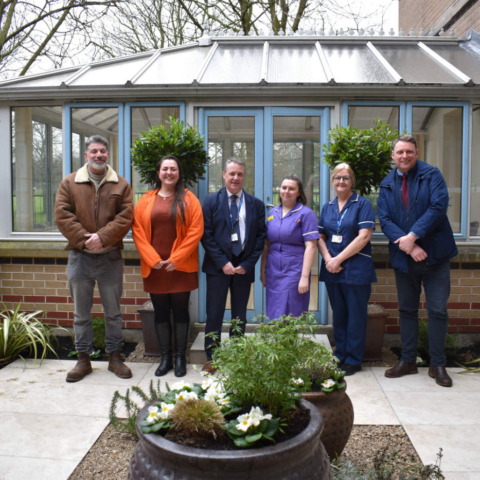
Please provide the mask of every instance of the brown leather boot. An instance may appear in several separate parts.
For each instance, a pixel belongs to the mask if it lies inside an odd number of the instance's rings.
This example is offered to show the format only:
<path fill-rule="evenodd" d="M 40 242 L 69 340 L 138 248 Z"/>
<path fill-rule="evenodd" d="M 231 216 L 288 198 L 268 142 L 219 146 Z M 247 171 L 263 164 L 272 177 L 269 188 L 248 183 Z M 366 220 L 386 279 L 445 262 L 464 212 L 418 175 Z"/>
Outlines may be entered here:
<path fill-rule="evenodd" d="M 88 374 L 92 373 L 92 368 L 90 360 L 90 357 L 88 353 L 80 352 L 78 355 L 78 360 L 76 366 L 71 370 L 67 373 L 66 382 L 77 382 L 81 380 Z"/>
<path fill-rule="evenodd" d="M 114 351 L 109 354 L 109 363 L 108 370 L 115 373 L 116 376 L 123 379 L 127 379 L 132 377 L 132 373 L 130 369 L 123 362 L 122 356 L 120 351 Z"/>
<path fill-rule="evenodd" d="M 452 387 L 453 383 L 444 366 L 434 366 L 430 365 L 428 374 L 431 378 L 435 378 L 437 384 L 444 387 Z"/>
<path fill-rule="evenodd" d="M 385 371 L 385 376 L 391 378 L 399 378 L 405 375 L 412 374 L 418 374 L 418 369 L 416 363 L 411 363 L 400 361 L 397 365 Z"/>

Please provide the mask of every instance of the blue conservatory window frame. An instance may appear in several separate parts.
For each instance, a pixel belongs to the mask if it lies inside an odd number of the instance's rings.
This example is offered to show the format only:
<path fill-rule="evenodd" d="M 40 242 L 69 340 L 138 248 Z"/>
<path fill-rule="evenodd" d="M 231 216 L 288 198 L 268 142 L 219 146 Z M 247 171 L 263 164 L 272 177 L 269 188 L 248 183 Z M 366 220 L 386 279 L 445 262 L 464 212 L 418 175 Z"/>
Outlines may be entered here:
<path fill-rule="evenodd" d="M 348 115 L 350 106 L 396 106 L 400 107 L 399 118 L 399 133 L 411 132 L 413 125 L 413 107 L 459 107 L 463 108 L 463 119 L 462 158 L 462 168 L 461 225 L 460 232 L 454 233 L 454 237 L 459 240 L 466 240 L 467 236 L 467 225 L 469 194 L 468 182 L 469 160 L 469 146 L 470 106 L 469 102 L 449 101 L 365 101 L 344 101 L 342 105 L 342 126 L 346 127 L 349 123 Z M 376 232 L 372 235 L 374 240 L 386 240 L 386 236 L 381 232 Z"/>

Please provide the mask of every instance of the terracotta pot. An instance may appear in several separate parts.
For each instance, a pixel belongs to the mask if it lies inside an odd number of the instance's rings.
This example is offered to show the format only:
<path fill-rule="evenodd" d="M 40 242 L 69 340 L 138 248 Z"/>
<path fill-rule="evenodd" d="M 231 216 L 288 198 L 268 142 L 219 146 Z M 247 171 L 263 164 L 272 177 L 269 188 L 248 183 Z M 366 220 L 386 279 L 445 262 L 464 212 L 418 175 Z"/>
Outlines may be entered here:
<path fill-rule="evenodd" d="M 354 420 L 354 412 L 352 403 L 349 397 L 346 393 L 346 387 L 342 390 L 329 393 L 319 392 L 306 392 L 302 393 L 302 397 L 316 406 L 323 418 L 324 428 L 320 438 L 329 456 L 332 460 L 340 456 L 350 436 Z"/>
<path fill-rule="evenodd" d="M 321 415 L 309 402 L 302 400 L 301 407 L 310 409 L 311 421 L 307 428 L 297 436 L 279 444 L 261 448 L 229 451 L 200 449 L 183 446 L 168 440 L 158 434 L 143 434 L 138 424 L 146 415 L 151 404 L 146 405 L 139 414 L 137 420 L 137 429 L 139 440 L 130 463 L 127 475 L 128 480 L 158 480 L 162 479 L 189 480 L 289 480 L 296 479 L 327 480 L 332 478 L 330 463 L 320 439 L 323 423 Z"/>
<path fill-rule="evenodd" d="M 368 304 L 368 312 L 367 333 L 364 357 L 364 361 L 382 361 L 382 351 L 385 329 L 385 325 L 388 313 L 383 306 L 376 304 Z"/>

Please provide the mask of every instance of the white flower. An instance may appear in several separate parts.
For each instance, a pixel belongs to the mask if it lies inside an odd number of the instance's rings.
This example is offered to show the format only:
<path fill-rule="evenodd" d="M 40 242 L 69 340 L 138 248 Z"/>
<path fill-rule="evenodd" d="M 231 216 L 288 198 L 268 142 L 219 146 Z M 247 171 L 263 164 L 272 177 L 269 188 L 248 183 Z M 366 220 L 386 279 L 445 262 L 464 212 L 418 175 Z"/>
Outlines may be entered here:
<path fill-rule="evenodd" d="M 417 366 L 419 364 L 425 363 L 424 362 L 422 358 L 418 356 L 417 358 L 416 356 L 416 362 Z"/>
<path fill-rule="evenodd" d="M 242 415 L 237 419 L 239 423 L 236 426 L 237 429 L 242 431 L 247 432 L 247 431 L 252 424 L 251 420 L 248 415 Z"/>
<path fill-rule="evenodd" d="M 158 409 L 158 407 L 154 406 L 152 406 L 148 408 L 149 413 L 147 418 L 147 422 L 152 423 L 152 424 L 159 420 L 161 418 Z"/>
<path fill-rule="evenodd" d="M 300 378 L 297 379 L 293 378 L 291 380 L 296 386 L 300 386 L 304 384 L 304 381 Z"/>
<path fill-rule="evenodd" d="M 230 404 L 229 397 L 224 397 L 226 398 L 221 398 L 217 399 L 217 403 L 221 406 L 227 406 L 227 408 Z"/>
<path fill-rule="evenodd" d="M 176 403 L 183 401 L 191 399 L 198 399 L 198 397 L 196 393 L 195 392 L 181 391 L 180 392 L 180 393 L 175 395 Z"/>
<path fill-rule="evenodd" d="M 204 399 L 207 401 L 215 402 L 216 401 L 216 397 L 214 393 L 215 392 L 207 391 L 204 396 Z"/>
<path fill-rule="evenodd" d="M 252 407 L 250 412 L 246 415 L 250 420 L 251 424 L 255 426 L 255 427 L 259 425 L 262 420 L 267 419 L 265 420 L 269 420 L 273 417 L 271 416 L 273 415 L 269 414 L 264 415 L 262 410 L 258 407 Z M 240 416 L 238 419 L 239 423 L 240 421 Z"/>
<path fill-rule="evenodd" d="M 175 383 L 171 386 L 171 390 L 175 390 L 180 391 L 186 387 L 191 388 L 191 385 L 183 381 L 180 381 Z"/>
<path fill-rule="evenodd" d="M 322 383 L 322 387 L 329 389 L 330 388 L 334 386 L 336 382 L 333 380 L 332 379 L 328 379 Z"/>
<path fill-rule="evenodd" d="M 169 416 L 170 410 L 171 410 L 176 406 L 173 404 L 167 404 L 163 402 L 161 404 L 161 412 L 158 416 L 162 419 L 167 419 Z"/>
<path fill-rule="evenodd" d="M 201 383 L 201 388 L 205 391 L 206 391 L 211 387 L 214 382 L 214 380 L 210 378 L 209 378 L 205 380 L 204 380 L 202 384 Z"/>

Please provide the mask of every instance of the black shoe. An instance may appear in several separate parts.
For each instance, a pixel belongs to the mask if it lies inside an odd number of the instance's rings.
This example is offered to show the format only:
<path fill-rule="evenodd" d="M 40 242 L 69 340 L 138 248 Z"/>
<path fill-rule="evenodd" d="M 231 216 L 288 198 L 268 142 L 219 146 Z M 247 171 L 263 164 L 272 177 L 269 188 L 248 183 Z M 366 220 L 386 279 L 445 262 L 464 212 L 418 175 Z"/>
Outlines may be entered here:
<path fill-rule="evenodd" d="M 181 355 L 177 355 L 175 358 L 174 373 L 176 377 L 182 377 L 186 375 L 186 361 L 185 354 Z"/>
<path fill-rule="evenodd" d="M 175 358 L 174 372 L 176 377 L 182 377 L 186 375 L 186 354 L 188 339 L 190 323 L 183 323 L 175 322 L 174 325 Z"/>
<path fill-rule="evenodd" d="M 159 366 L 156 370 L 155 372 L 155 376 L 162 376 L 166 375 L 169 371 L 173 369 L 172 352 L 170 349 L 169 351 L 165 351 L 161 352 L 162 356 L 162 358 L 161 362 Z"/>
<path fill-rule="evenodd" d="M 344 363 L 342 369 L 343 370 L 346 372 L 345 376 L 351 376 L 358 372 L 362 370 L 362 366 L 360 365 L 353 365 L 346 363 Z"/>

